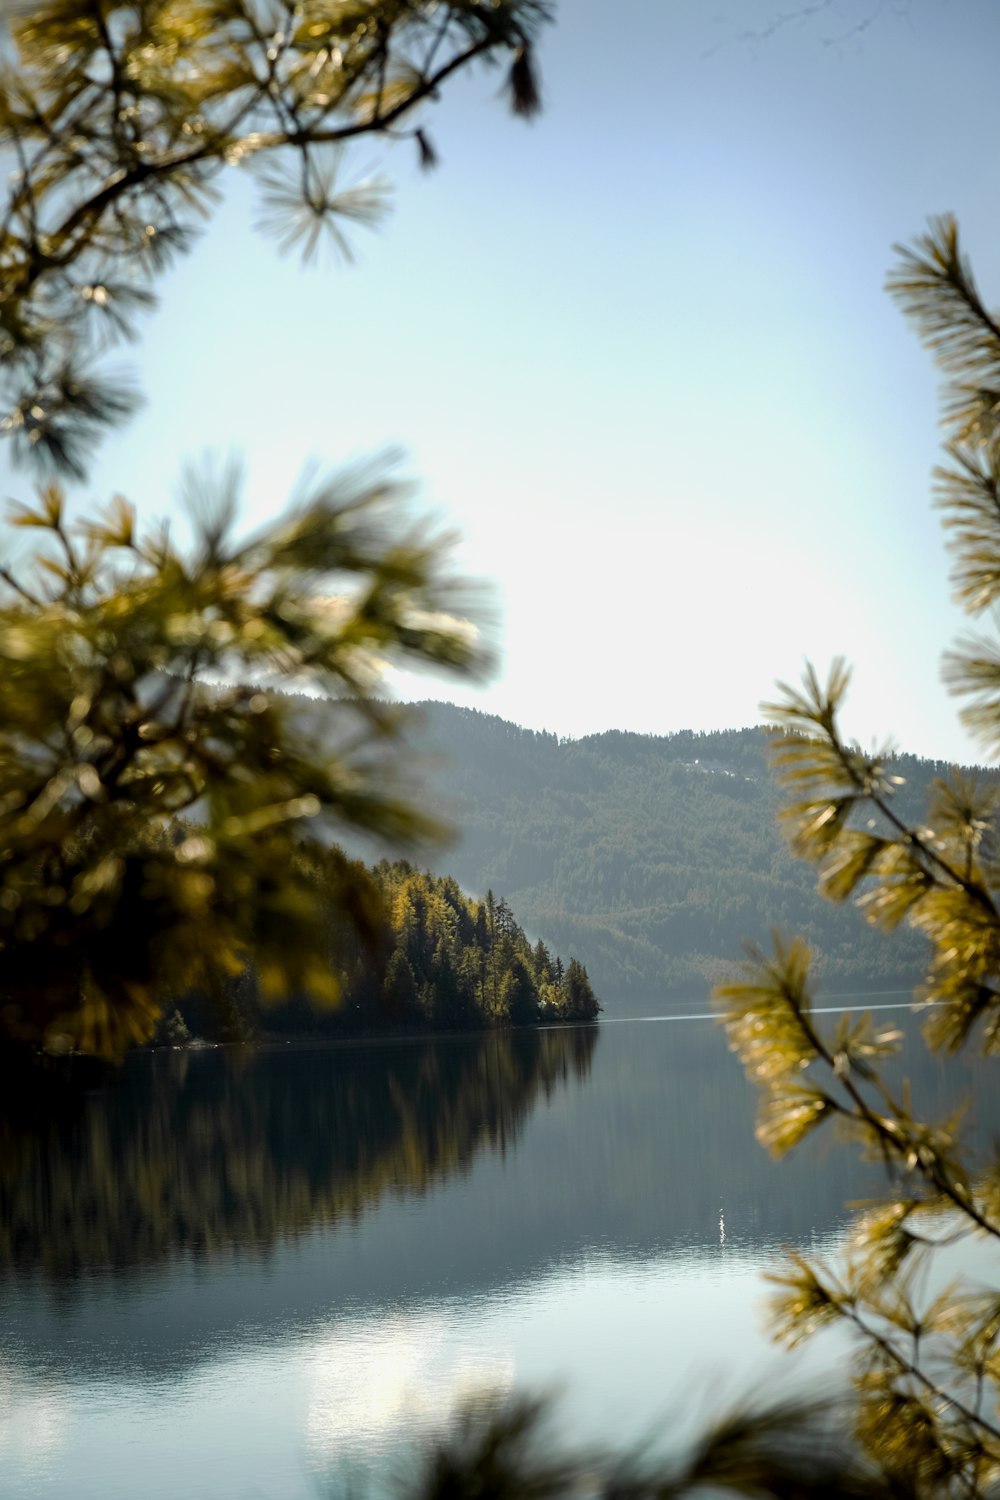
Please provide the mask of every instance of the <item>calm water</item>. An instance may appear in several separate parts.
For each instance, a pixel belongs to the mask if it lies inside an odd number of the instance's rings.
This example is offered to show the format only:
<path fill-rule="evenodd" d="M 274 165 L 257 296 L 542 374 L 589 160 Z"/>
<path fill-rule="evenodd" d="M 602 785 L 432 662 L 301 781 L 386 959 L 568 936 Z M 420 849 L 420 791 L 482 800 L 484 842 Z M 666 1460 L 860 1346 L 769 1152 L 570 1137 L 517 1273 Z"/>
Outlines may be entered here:
<path fill-rule="evenodd" d="M 752 1142 L 753 1100 L 714 1023 L 677 1015 L 519 1036 L 237 1053 L 164 1054 L 137 1059 L 111 1087 L 79 1090 L 53 1124 L 49 1102 L 0 1129 L 0 1495 L 7 1497 L 311 1500 L 367 1477 L 370 1490 L 424 1427 L 443 1423 L 465 1392 L 482 1387 L 560 1387 L 562 1426 L 573 1436 L 674 1442 L 725 1397 L 830 1376 L 831 1352 L 812 1351 L 795 1365 L 763 1335 L 761 1270 L 779 1264 L 781 1244 L 834 1248 L 845 1225 L 844 1203 L 878 1184 L 847 1150 L 831 1146 L 775 1165 Z M 915 1043 L 907 1060 L 917 1100 L 932 1115 L 944 1107 L 943 1079 Z"/>

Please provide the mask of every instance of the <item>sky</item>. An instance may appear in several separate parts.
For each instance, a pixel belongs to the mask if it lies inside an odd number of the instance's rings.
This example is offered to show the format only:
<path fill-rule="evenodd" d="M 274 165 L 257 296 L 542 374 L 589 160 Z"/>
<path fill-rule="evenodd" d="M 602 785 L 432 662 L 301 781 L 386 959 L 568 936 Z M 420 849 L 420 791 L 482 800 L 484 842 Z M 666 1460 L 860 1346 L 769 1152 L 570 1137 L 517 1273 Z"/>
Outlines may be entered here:
<path fill-rule="evenodd" d="M 125 493 L 147 517 L 174 513 L 183 466 L 210 451 L 243 456 L 248 525 L 278 515 L 310 463 L 325 471 L 389 448 L 401 450 L 400 473 L 417 481 L 420 507 L 458 535 L 457 566 L 487 583 L 500 664 L 489 685 L 395 678 L 401 696 L 444 697 L 569 737 L 614 728 L 656 733 L 754 724 L 777 679 L 797 680 L 807 658 L 823 670 L 839 653 L 855 666 L 845 728 L 867 746 L 890 738 L 900 748 L 943 759 L 981 760 L 940 682 L 940 656 L 966 624 L 951 600 L 940 522 L 931 508 L 930 472 L 939 452 L 936 369 L 882 286 L 897 242 L 913 239 L 933 212 L 955 212 L 987 302 L 1000 303 L 1000 183 L 993 143 L 1000 137 L 1000 6 L 991 0 L 564 0 L 540 47 L 545 111 L 530 125 L 508 115 L 495 72 L 455 80 L 427 122 L 442 158 L 434 174 L 418 172 L 409 147 L 362 143 L 352 170 L 384 172 L 394 182 L 394 210 L 378 232 L 354 231 L 355 263 L 305 267 L 255 230 L 254 188 L 235 170 L 221 207 L 191 255 L 160 283 L 161 303 L 127 357 L 148 398 L 143 412 L 105 442 L 77 501 Z M 30 480 L 3 467 L 3 494 L 28 496 Z"/>

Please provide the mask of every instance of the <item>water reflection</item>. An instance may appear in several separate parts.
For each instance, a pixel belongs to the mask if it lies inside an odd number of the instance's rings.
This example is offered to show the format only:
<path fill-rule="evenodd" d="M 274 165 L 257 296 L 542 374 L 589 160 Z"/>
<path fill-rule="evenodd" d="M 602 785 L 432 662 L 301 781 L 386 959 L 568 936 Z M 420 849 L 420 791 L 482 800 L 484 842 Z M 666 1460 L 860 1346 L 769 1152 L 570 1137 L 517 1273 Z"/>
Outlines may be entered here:
<path fill-rule="evenodd" d="M 880 1172 L 826 1141 L 775 1164 L 753 1142 L 754 1098 L 713 1023 L 664 1021 L 555 1032 L 247 1055 L 181 1055 L 139 1060 L 111 1087 L 83 1092 L 56 1122 L 28 1108 L 6 1138 L 0 1172 L 0 1492 L 78 1500 L 259 1495 L 314 1500 L 324 1477 L 349 1465 L 377 1465 L 473 1386 L 563 1386 L 568 1431 L 618 1441 L 673 1424 L 683 1403 L 692 1423 L 715 1401 L 744 1394 L 748 1382 L 800 1381 L 800 1371 L 762 1337 L 760 1269 L 778 1265 L 784 1242 L 829 1252 L 840 1242 L 849 1201 L 879 1189 Z M 977 1059 L 940 1066 L 911 1038 L 904 1061 L 919 1111 L 938 1118 L 953 1104 L 956 1069 L 976 1098 L 981 1135 L 1000 1124 L 1000 1106 Z"/>
<path fill-rule="evenodd" d="M 571 1078 L 587 1077 L 597 1029 L 582 1027 L 419 1043 L 250 1052 L 166 1053 L 133 1058 L 122 1077 L 109 1076 L 102 1090 L 64 1095 L 55 1118 L 38 1118 L 16 1132 L 9 1122 L 0 1172 L 0 1267 L 71 1285 L 83 1272 L 108 1268 L 125 1271 L 183 1255 L 199 1261 L 228 1253 L 260 1253 L 315 1226 L 355 1223 L 387 1194 L 423 1194 L 435 1183 L 466 1171 L 481 1149 L 511 1149 L 535 1103 Z"/>
<path fill-rule="evenodd" d="M 23 1115 L 0 1141 L 0 1277 L 94 1302 L 107 1273 L 140 1291 L 157 1267 L 182 1262 L 204 1277 L 222 1267 L 230 1290 L 281 1245 L 296 1249 L 300 1293 L 325 1302 L 334 1265 L 339 1302 L 472 1292 L 590 1251 L 638 1259 L 710 1245 L 717 1255 L 816 1242 L 845 1222 L 845 1204 L 881 1190 L 881 1168 L 863 1165 L 826 1135 L 777 1164 L 753 1140 L 754 1097 L 715 1024 L 683 1020 L 396 1043 L 238 1053 L 166 1053 L 138 1058 L 103 1087 L 59 1092 L 61 1107 Z M 950 1060 L 946 1070 L 926 1052 L 913 1023 L 901 1068 L 911 1077 L 915 1108 L 931 1119 L 944 1116 L 963 1087 L 975 1097 L 981 1135 L 1000 1125 L 1000 1108 L 976 1058 Z M 262 1316 L 273 1299 L 270 1285 L 262 1294 Z"/>

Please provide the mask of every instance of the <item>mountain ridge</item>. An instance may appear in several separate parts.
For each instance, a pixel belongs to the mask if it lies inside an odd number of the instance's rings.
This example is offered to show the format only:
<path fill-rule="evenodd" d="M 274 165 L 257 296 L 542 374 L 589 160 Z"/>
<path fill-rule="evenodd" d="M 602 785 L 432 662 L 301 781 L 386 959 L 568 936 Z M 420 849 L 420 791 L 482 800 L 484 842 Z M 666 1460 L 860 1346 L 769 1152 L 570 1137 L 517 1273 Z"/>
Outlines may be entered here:
<path fill-rule="evenodd" d="M 574 739 L 517 725 L 494 714 L 429 699 L 410 705 L 416 722 L 407 733 L 426 806 L 455 829 L 454 842 L 431 856 L 430 865 L 478 896 L 490 889 L 510 901 L 527 930 L 555 947 L 579 952 L 612 1015 L 615 994 L 700 994 L 738 962 L 747 941 L 767 946 L 772 927 L 803 934 L 816 952 L 816 970 L 828 990 L 910 987 L 922 976 L 923 941 L 909 930 L 890 935 L 873 930 L 852 906 L 835 906 L 817 894 L 815 870 L 792 856 L 777 825 L 783 798 L 766 765 L 766 727 L 652 734 L 612 729 Z M 919 822 L 926 787 L 951 766 L 901 752 L 893 756 L 893 770 L 905 778 L 896 798 L 901 815 Z"/>

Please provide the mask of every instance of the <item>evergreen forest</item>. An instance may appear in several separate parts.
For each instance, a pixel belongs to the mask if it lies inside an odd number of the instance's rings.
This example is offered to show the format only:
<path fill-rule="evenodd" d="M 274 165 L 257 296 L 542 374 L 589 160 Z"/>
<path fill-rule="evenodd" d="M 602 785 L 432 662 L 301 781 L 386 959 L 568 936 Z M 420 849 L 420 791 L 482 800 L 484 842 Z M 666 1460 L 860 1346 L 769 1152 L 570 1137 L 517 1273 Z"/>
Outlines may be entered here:
<path fill-rule="evenodd" d="M 404 860 L 382 860 L 370 871 L 356 863 L 353 870 L 356 889 L 371 893 L 364 924 L 347 921 L 331 899 L 326 959 L 335 978 L 337 998 L 333 1005 L 318 1006 L 312 996 L 291 994 L 276 1001 L 263 995 L 259 975 L 252 965 L 219 996 L 190 995 L 168 1014 L 158 1038 L 167 1043 L 186 1043 L 194 1034 L 233 1040 L 359 1034 L 384 1031 L 461 1030 L 595 1020 L 601 1008 L 582 962 L 571 956 L 566 963 L 539 938 L 532 946 L 505 899 L 488 890 L 481 900 L 465 896 L 454 878 L 423 872 Z M 314 847 L 301 852 L 311 880 L 322 889 L 329 867 L 342 874 L 341 851 Z"/>

